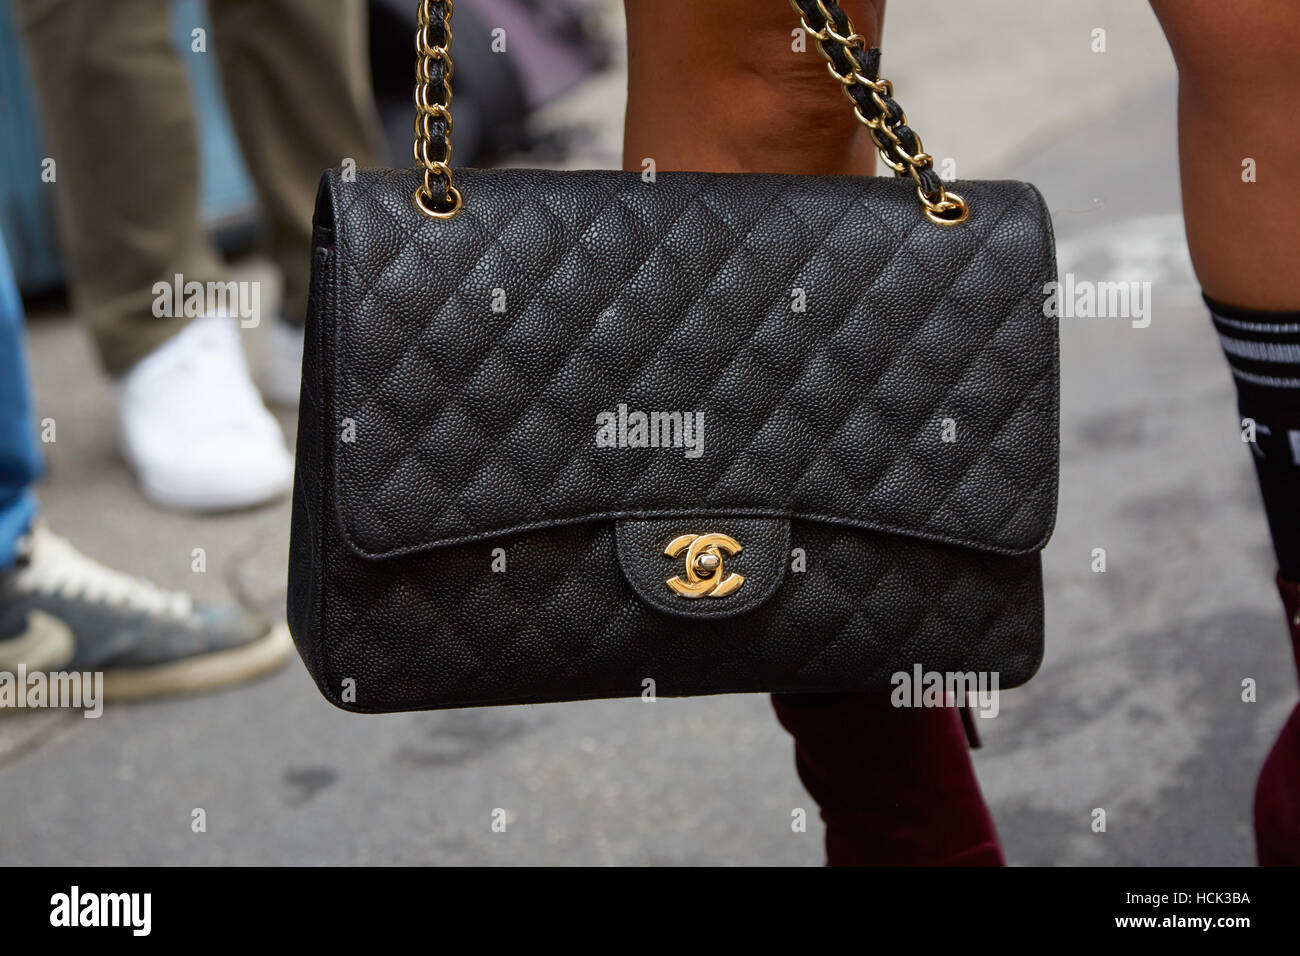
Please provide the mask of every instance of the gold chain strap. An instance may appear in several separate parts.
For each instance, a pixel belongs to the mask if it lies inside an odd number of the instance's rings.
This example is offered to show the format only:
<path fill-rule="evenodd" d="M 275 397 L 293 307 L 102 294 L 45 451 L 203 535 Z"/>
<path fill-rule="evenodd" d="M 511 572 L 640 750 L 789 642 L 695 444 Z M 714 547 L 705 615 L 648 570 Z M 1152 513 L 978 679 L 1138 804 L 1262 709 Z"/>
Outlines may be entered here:
<path fill-rule="evenodd" d="M 909 153 L 896 129 L 906 126 L 906 116 L 893 100 L 893 86 L 887 79 L 871 79 L 855 66 L 841 72 L 828 45 L 833 44 L 847 64 L 859 63 L 856 53 L 867 51 L 866 39 L 855 31 L 850 20 L 833 0 L 815 0 L 824 24 L 815 30 L 796 0 L 789 0 L 804 29 L 814 38 L 831 74 L 838 80 L 859 121 L 864 124 L 886 164 L 900 177 L 911 176 L 926 217 L 944 226 L 962 223 L 970 216 L 967 201 L 935 177 L 937 197 L 928 194 L 921 174 L 933 172 L 933 158 L 922 150 L 920 137 L 912 130 L 916 153 Z M 427 217 L 442 220 L 452 219 L 464 209 L 464 198 L 454 184 L 450 163 L 452 122 L 451 114 L 453 65 L 450 53 L 454 0 L 420 0 L 416 35 L 415 136 L 413 151 L 417 167 L 423 170 L 423 180 L 413 195 L 416 207 Z M 867 88 L 880 114 L 875 118 L 866 116 L 850 92 L 854 86 Z M 839 32 L 828 2 L 835 6 L 847 27 L 847 33 Z M 436 64 L 441 64 L 441 80 L 435 93 L 433 73 Z M 435 43 L 431 33 L 437 20 L 442 35 Z M 434 135 L 434 121 L 441 121 L 441 136 Z M 441 16 L 434 17 L 435 5 Z"/>
<path fill-rule="evenodd" d="M 451 137 L 453 123 L 451 114 L 453 65 L 449 51 L 452 41 L 451 23 L 454 0 L 420 0 L 415 41 L 417 56 L 414 98 L 416 113 L 413 152 L 417 167 L 423 169 L 423 181 L 414 194 L 415 205 L 427 217 L 442 220 L 453 218 L 463 210 L 464 200 L 454 183 L 450 160 L 452 150 Z M 430 34 L 436 21 L 440 21 L 441 39 L 436 43 Z M 433 73 L 436 64 L 441 64 L 441 83 L 435 87 Z M 439 119 L 442 124 L 441 136 L 436 136 L 433 125 Z M 435 4 L 441 8 L 441 17 L 434 17 Z"/>
<path fill-rule="evenodd" d="M 938 196 L 928 195 L 921 174 L 933 170 L 933 157 L 923 151 L 919 135 L 913 131 L 916 153 L 909 153 L 895 129 L 907 125 L 906 116 L 893 100 L 893 84 L 884 78 L 873 80 L 856 68 L 840 71 L 827 45 L 832 44 L 842 52 L 844 61 L 852 65 L 859 62 L 855 51 L 866 52 L 866 39 L 856 32 L 850 19 L 835 5 L 847 27 L 847 34 L 836 31 L 836 21 L 826 0 L 816 0 L 817 9 L 823 20 L 822 29 L 814 29 L 796 0 L 790 0 L 791 6 L 799 16 L 802 26 L 816 41 L 817 48 L 827 63 L 828 70 L 841 84 L 842 91 L 853 105 L 855 116 L 866 127 L 881 156 L 899 178 L 909 176 L 914 181 L 918 198 L 927 217 L 937 224 L 948 226 L 962 223 L 969 217 L 969 206 L 963 197 L 945 187 L 940 179 L 932 189 Z M 850 91 L 855 85 L 867 88 L 880 115 L 874 118 L 866 116 Z"/>

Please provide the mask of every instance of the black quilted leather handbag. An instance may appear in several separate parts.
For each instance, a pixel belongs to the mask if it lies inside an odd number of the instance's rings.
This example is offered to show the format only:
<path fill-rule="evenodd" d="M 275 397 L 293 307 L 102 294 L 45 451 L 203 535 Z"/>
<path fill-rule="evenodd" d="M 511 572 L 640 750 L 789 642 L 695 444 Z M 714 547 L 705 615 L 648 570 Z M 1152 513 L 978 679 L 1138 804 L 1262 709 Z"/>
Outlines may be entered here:
<path fill-rule="evenodd" d="M 1043 655 L 1043 604 L 1039 554 L 1054 525 L 1058 458 L 1056 321 L 1043 315 L 1044 285 L 1056 279 L 1051 225 L 1040 194 L 1024 182 L 942 182 L 879 72 L 879 62 L 832 0 L 792 2 L 898 178 L 458 169 L 448 167 L 450 2 L 423 1 L 419 10 L 416 169 L 327 173 L 319 195 L 298 443 L 289 586 L 289 621 L 301 655 L 327 698 L 344 708 L 368 712 L 632 696 L 889 690 L 895 672 L 997 672 L 1001 688 L 1027 681 Z"/>

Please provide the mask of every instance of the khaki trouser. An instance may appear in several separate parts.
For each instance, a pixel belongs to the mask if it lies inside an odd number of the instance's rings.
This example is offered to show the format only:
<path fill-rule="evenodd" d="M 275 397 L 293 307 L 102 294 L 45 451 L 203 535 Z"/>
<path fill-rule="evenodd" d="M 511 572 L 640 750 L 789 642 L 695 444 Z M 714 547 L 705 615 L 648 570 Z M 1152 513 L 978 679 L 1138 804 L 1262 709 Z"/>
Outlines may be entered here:
<path fill-rule="evenodd" d="M 70 269 L 74 307 L 87 318 L 106 369 L 120 374 L 183 326 L 187 319 L 154 316 L 156 282 L 223 281 L 225 272 L 198 219 L 199 171 L 194 110 L 185 69 L 172 41 L 170 0 L 15 0 L 41 105 L 44 137 L 55 165 L 63 245 Z M 351 158 L 361 167 L 378 165 L 383 144 L 370 86 L 365 0 L 209 0 L 212 33 L 208 46 L 218 57 L 229 107 L 267 221 L 271 256 L 283 272 L 285 314 L 299 322 L 305 316 L 310 260 L 310 225 L 320 173 Z"/>

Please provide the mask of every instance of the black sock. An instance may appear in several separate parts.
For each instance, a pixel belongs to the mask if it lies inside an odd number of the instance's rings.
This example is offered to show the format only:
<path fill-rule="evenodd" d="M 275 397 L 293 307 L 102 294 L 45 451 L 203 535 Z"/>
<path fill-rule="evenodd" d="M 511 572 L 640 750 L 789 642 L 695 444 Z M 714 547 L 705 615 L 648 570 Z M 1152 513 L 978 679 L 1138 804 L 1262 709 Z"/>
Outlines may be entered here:
<path fill-rule="evenodd" d="M 1254 421 L 1255 443 L 1250 445 L 1281 576 L 1290 582 L 1300 582 L 1300 312 L 1264 312 L 1223 305 L 1206 297 L 1207 302 L 1238 391 L 1238 406 L 1242 419 Z"/>

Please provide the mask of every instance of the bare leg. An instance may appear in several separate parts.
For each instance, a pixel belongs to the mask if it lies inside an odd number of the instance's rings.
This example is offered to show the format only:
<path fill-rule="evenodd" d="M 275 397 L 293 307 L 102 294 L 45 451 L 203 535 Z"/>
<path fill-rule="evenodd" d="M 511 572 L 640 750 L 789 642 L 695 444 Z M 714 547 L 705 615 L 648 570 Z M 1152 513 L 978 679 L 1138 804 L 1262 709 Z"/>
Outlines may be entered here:
<path fill-rule="evenodd" d="M 1261 310 L 1300 310 L 1300 219 L 1288 208 L 1293 189 L 1300 180 L 1300 75 L 1296 70 L 1296 51 L 1300 46 L 1300 6 L 1268 0 L 1152 0 L 1179 67 L 1180 160 L 1186 225 L 1192 260 L 1205 293 L 1221 302 Z M 1243 162 L 1249 158 L 1256 162 L 1257 182 L 1243 182 Z"/>

